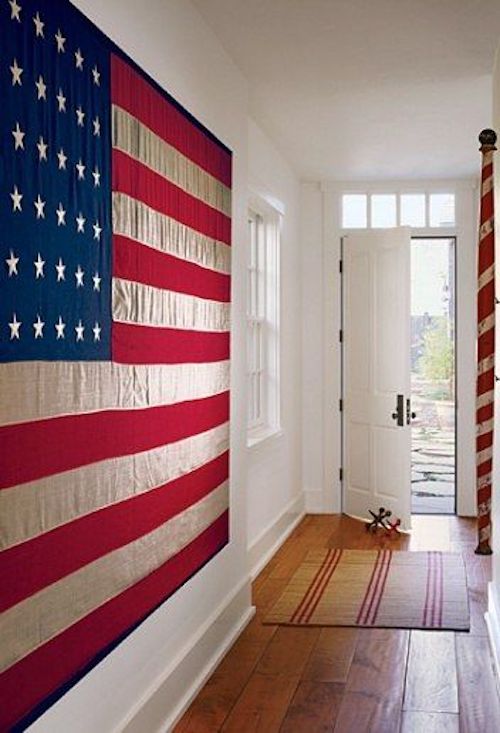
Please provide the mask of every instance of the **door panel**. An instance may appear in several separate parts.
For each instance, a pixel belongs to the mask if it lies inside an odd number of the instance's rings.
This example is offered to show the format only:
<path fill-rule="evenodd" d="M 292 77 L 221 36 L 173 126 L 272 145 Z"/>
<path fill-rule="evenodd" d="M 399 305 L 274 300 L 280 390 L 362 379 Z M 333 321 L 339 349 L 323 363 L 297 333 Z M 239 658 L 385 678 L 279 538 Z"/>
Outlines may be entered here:
<path fill-rule="evenodd" d="M 344 387 L 344 511 L 354 516 L 369 517 L 369 509 L 376 510 L 381 506 L 391 510 L 395 518 L 400 516 L 404 529 L 410 526 L 411 434 L 405 412 L 403 425 L 399 427 L 394 417 L 398 394 L 406 398 L 410 396 L 410 228 L 365 231 L 348 236 L 343 239 L 344 307 L 343 383 Z"/>

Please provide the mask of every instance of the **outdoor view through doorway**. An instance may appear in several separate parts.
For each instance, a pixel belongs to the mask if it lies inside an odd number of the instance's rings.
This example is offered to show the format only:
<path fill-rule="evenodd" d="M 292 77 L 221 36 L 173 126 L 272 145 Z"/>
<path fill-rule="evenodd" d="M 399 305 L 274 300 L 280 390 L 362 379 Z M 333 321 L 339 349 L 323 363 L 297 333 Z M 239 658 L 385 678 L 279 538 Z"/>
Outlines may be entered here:
<path fill-rule="evenodd" d="M 411 375 L 412 409 L 416 416 L 412 423 L 412 514 L 455 514 L 456 486 L 455 333 L 455 239 L 447 237 L 427 238 L 412 238 L 411 255 Z"/>

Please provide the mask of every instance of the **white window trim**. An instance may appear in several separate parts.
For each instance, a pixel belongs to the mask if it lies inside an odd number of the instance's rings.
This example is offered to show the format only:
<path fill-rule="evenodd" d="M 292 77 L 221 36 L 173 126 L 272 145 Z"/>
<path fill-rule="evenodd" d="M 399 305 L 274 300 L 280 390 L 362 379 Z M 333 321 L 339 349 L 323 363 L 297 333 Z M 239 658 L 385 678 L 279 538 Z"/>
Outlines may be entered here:
<path fill-rule="evenodd" d="M 264 338 L 263 355 L 265 373 L 268 375 L 263 384 L 263 399 L 265 407 L 265 413 L 259 422 L 247 427 L 247 447 L 252 448 L 271 438 L 276 437 L 282 433 L 281 426 L 280 319 L 280 245 L 281 239 L 282 209 L 277 207 L 276 203 L 251 190 L 248 202 L 248 210 L 262 217 L 265 224 L 265 271 L 267 278 L 264 288 L 264 312 L 261 320 L 265 324 L 267 333 Z M 247 329 L 250 320 L 247 313 Z"/>

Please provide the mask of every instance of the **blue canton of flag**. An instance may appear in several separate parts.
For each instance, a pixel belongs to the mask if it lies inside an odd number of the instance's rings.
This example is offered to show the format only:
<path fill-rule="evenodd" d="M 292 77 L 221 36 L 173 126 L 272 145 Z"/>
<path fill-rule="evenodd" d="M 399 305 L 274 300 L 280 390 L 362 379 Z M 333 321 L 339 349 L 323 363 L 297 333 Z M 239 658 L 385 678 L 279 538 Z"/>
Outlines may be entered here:
<path fill-rule="evenodd" d="M 0 187 L 0 362 L 35 360 L 108 360 L 111 355 L 111 278 L 110 109 L 109 54 L 86 23 L 79 23 L 72 36 L 71 6 L 42 0 L 35 3 L 2 2 L 3 28 L 10 19 L 10 27 L 0 46 L 0 91 L 2 102 L 0 121 L 1 156 Z"/>

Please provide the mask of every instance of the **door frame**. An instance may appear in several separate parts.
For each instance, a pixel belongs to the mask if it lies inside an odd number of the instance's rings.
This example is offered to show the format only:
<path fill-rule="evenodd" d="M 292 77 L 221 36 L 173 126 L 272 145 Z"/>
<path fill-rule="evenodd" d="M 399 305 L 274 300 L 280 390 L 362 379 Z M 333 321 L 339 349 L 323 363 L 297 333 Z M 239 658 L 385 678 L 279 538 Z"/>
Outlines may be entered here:
<path fill-rule="evenodd" d="M 458 264 L 458 235 L 433 234 L 411 234 L 411 240 L 453 240 L 454 246 L 453 258 L 454 312 L 454 338 L 453 342 L 454 364 L 454 390 L 455 400 L 454 423 L 454 450 L 455 459 L 454 482 L 454 510 L 452 515 L 431 514 L 428 516 L 458 516 L 458 462 L 457 458 L 458 440 L 458 370 L 457 347 L 458 319 L 458 278 L 457 274 Z M 340 367 L 340 452 L 341 465 L 339 475 L 341 491 L 341 513 L 345 511 L 345 485 L 343 473 L 345 464 L 345 412 L 343 408 L 345 404 L 345 351 L 344 347 L 345 311 L 345 283 L 343 266 L 345 250 L 345 239 L 349 234 L 342 234 L 340 238 L 339 282 L 340 286 L 340 331 L 339 335 Z M 410 493 L 411 491 L 411 477 L 410 479 Z"/>

